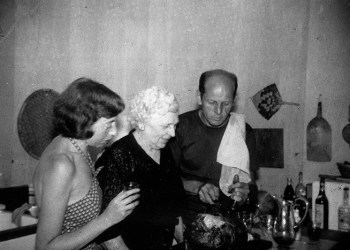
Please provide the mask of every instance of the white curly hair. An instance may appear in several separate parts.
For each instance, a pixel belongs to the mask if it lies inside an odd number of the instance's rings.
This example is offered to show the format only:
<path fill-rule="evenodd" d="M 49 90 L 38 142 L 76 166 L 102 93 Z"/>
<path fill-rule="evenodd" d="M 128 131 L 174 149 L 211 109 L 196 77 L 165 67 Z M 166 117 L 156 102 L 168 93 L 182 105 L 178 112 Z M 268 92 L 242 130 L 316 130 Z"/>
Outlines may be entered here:
<path fill-rule="evenodd" d="M 128 121 L 130 122 L 131 126 L 135 128 L 139 123 L 143 123 L 149 119 L 151 115 L 156 113 L 162 115 L 164 115 L 170 112 L 176 113 L 179 112 L 179 105 L 177 100 L 175 96 L 170 92 L 160 88 L 156 86 L 152 86 L 152 87 L 144 90 L 135 95 L 133 99 L 130 102 L 129 108 Z"/>

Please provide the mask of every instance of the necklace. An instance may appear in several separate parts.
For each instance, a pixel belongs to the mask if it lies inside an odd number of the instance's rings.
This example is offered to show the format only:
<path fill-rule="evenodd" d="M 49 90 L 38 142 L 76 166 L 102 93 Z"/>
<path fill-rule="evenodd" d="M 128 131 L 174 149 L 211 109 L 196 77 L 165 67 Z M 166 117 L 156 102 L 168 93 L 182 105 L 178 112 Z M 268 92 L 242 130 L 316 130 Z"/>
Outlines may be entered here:
<path fill-rule="evenodd" d="M 68 138 L 72 144 L 78 151 L 81 154 L 88 164 L 88 165 L 92 171 L 93 172 L 94 172 L 93 165 L 93 163 L 89 152 L 87 150 L 87 153 L 84 153 L 82 149 L 80 148 L 75 139 L 71 138 Z"/>

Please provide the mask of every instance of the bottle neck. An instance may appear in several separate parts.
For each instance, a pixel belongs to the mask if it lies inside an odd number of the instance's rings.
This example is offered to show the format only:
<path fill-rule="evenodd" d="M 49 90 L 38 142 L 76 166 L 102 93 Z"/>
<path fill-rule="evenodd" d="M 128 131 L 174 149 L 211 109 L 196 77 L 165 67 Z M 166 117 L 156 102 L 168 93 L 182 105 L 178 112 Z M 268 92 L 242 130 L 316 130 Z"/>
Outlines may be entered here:
<path fill-rule="evenodd" d="M 344 205 L 348 205 L 349 197 L 349 189 L 344 189 L 344 193 L 343 200 Z"/>
<path fill-rule="evenodd" d="M 320 181 L 320 187 L 319 194 L 325 194 L 325 185 L 324 181 Z"/>
<path fill-rule="evenodd" d="M 299 183 L 303 184 L 303 174 L 301 173 L 299 173 Z"/>
<path fill-rule="evenodd" d="M 318 102 L 317 117 L 322 117 L 322 102 Z"/>

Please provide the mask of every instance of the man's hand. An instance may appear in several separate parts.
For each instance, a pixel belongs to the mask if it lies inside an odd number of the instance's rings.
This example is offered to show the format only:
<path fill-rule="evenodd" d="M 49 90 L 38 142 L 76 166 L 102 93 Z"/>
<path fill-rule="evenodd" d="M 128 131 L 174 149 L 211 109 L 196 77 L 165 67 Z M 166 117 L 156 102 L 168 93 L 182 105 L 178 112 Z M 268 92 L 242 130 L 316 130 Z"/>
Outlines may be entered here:
<path fill-rule="evenodd" d="M 206 183 L 200 188 L 198 193 L 199 197 L 202 202 L 210 204 L 214 204 L 215 201 L 218 200 L 219 196 L 219 188 L 216 186 L 210 183 Z M 249 188 L 248 191 L 249 193 Z"/>
<path fill-rule="evenodd" d="M 184 240 L 184 234 L 185 226 L 183 222 L 182 217 L 178 217 L 178 221 L 179 223 L 175 226 L 174 237 L 177 243 L 182 243 Z"/>
<path fill-rule="evenodd" d="M 238 182 L 234 184 L 233 184 L 228 187 L 228 190 L 231 195 L 230 198 L 238 202 L 239 205 L 241 205 L 245 202 L 248 197 L 249 192 L 250 192 L 248 183 Z"/>

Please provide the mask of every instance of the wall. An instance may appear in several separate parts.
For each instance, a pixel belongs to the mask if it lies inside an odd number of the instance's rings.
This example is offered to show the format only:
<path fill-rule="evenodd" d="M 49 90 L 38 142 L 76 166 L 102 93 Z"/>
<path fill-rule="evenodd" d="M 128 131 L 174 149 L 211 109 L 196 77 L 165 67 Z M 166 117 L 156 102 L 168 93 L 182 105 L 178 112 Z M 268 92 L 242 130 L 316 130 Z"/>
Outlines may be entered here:
<path fill-rule="evenodd" d="M 317 97 L 322 93 L 323 117 L 329 122 L 332 129 L 332 151 L 333 157 L 331 162 L 325 163 L 318 163 L 307 161 L 304 156 L 304 165 L 305 179 L 308 183 L 320 174 L 339 174 L 338 170 L 335 163 L 338 162 L 350 161 L 350 150 L 349 146 L 342 138 L 342 129 L 349 123 L 350 87 L 350 1 L 340 0 L 342 1 L 311 1 L 310 10 L 310 16 L 308 38 L 306 86 L 305 99 L 305 118 L 304 131 L 306 131 L 307 123 L 316 116 L 317 108 Z"/>
<path fill-rule="evenodd" d="M 302 170 L 302 159 L 304 135 L 303 128 L 304 119 L 305 99 L 307 42 L 310 1 L 266 1 L 260 6 L 252 5 L 246 6 L 243 23 L 249 25 L 244 27 L 243 40 L 241 46 L 238 50 L 241 55 L 236 60 L 241 63 L 242 69 L 239 73 L 242 85 L 247 86 L 247 92 L 244 98 L 244 111 L 250 124 L 255 128 L 283 128 L 284 153 L 284 168 L 262 168 L 260 171 L 258 184 L 260 188 L 276 194 L 282 193 L 285 186 L 287 177 L 291 177 L 296 180 L 298 172 Z M 250 99 L 254 94 L 266 86 L 275 82 L 283 100 L 297 103 L 301 106 L 282 105 L 278 112 L 268 121 L 259 114 Z"/>
<path fill-rule="evenodd" d="M 0 187 L 10 185 L 12 160 L 13 142 L 13 125 L 16 121 L 14 114 L 14 63 L 15 65 L 14 56 L 15 47 L 13 45 L 15 41 L 14 22 L 15 24 L 15 4 L 14 0 L 4 0 L 0 2 L 0 25 L 1 29 L 0 38 L 0 119 L 1 123 L 0 130 L 0 172 L 2 175 L 2 179 L 0 176 Z"/>
<path fill-rule="evenodd" d="M 25 98 L 38 88 L 52 88 L 60 92 L 73 80 L 81 76 L 88 76 L 104 83 L 119 93 L 127 100 L 135 93 L 151 85 L 163 86 L 176 94 L 181 103 L 181 112 L 195 108 L 195 92 L 200 74 L 205 70 L 213 68 L 222 68 L 235 72 L 239 79 L 239 94 L 236 101 L 236 112 L 245 113 L 249 123 L 256 128 L 284 128 L 284 169 L 263 168 L 260 172 L 259 187 L 274 193 L 282 193 L 288 176 L 296 180 L 298 172 L 304 170 L 307 182 L 317 178 L 319 173 L 338 173 L 334 162 L 346 159 L 349 149 L 340 136 L 341 129 L 347 122 L 346 117 L 348 104 L 344 99 L 350 92 L 348 81 L 349 77 L 349 38 L 349 1 L 290 0 L 248 1 L 238 0 L 206 1 L 114 0 L 99 1 L 87 0 L 40 1 L 36 0 L 24 1 L 16 0 L 14 43 L 2 44 L 0 49 L 14 52 L 7 61 L 13 72 L 11 85 L 13 98 L 12 121 L 2 121 L 12 129 L 12 164 L 6 167 L 11 174 L 8 184 L 15 185 L 30 182 L 36 161 L 28 155 L 20 145 L 14 121 Z M 334 156 L 332 162 L 325 164 L 316 164 L 305 161 L 305 134 L 307 122 L 316 114 L 316 98 L 320 92 L 324 97 L 324 117 L 332 123 Z M 259 90 L 272 83 L 276 83 L 284 100 L 300 103 L 300 107 L 283 105 L 276 115 L 268 121 L 258 114 L 250 99 Z M 5 76 L 11 79 L 10 70 Z M 336 104 L 331 104 L 331 100 L 340 101 Z M 320 83 L 319 78 L 328 80 Z M 1 128 L 1 134 L 8 130 Z"/>

